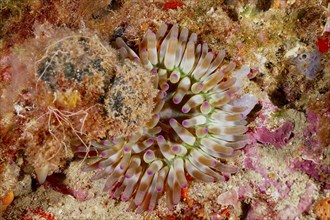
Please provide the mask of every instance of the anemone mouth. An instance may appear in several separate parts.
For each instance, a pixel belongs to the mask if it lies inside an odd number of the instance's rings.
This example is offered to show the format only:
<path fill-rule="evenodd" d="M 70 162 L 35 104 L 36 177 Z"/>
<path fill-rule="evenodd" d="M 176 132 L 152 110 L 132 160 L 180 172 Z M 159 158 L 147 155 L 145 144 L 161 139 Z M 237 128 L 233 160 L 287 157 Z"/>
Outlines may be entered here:
<path fill-rule="evenodd" d="M 226 53 L 222 51 L 216 55 L 208 48 L 207 44 L 197 44 L 197 35 L 193 32 L 189 37 L 189 31 L 185 28 L 180 29 L 176 23 L 169 31 L 167 25 L 162 24 L 156 34 L 148 30 L 141 42 L 137 53 L 133 50 L 120 38 L 116 39 L 120 54 L 124 57 L 138 62 L 153 74 L 153 86 L 158 89 L 158 93 L 154 100 L 155 104 L 150 121 L 136 133 L 127 137 L 114 138 L 98 143 L 93 141 L 91 151 L 100 152 L 99 161 L 87 167 L 86 170 L 98 170 L 93 179 L 107 178 L 104 190 L 112 190 L 115 197 L 120 198 L 125 201 L 134 196 L 131 206 L 139 212 L 155 209 L 158 198 L 166 191 L 166 201 L 168 208 L 172 209 L 180 200 L 180 189 L 187 187 L 186 173 L 198 180 L 208 182 L 223 181 L 224 177 L 220 173 L 234 173 L 237 168 L 226 163 L 227 159 L 233 157 L 235 150 L 245 147 L 246 135 L 246 122 L 243 113 L 246 108 L 231 105 L 230 102 L 239 88 L 235 86 L 235 78 L 230 77 L 229 73 L 234 70 L 236 65 L 232 62 L 221 65 Z"/>

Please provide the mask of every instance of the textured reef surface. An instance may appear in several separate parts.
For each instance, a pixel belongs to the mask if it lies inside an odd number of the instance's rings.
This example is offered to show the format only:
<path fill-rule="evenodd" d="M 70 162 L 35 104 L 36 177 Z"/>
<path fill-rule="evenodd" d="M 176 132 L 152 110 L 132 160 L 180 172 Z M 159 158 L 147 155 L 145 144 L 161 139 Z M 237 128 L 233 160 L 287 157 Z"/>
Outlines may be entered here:
<path fill-rule="evenodd" d="M 182 1 L 174 0 L 136 1 L 108 0 L 93 1 L 85 0 L 2 0 L 0 7 L 0 218 L 7 219 L 257 219 L 330 219 L 330 4 L 325 0 L 252 0 Z"/>

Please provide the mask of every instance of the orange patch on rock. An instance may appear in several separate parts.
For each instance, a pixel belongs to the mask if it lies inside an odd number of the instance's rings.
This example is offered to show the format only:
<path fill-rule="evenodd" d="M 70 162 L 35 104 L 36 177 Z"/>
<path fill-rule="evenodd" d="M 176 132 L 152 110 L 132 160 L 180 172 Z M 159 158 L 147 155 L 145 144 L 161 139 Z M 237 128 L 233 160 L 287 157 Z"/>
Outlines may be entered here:
<path fill-rule="evenodd" d="M 329 220 L 330 218 L 330 197 L 329 197 L 317 201 L 314 206 L 313 209 L 313 210 L 316 215 L 318 219 L 323 220 Z"/>
<path fill-rule="evenodd" d="M 1 206 L 1 210 L 5 210 L 12 202 L 14 198 L 14 194 L 13 191 L 9 191 L 1 200 L 2 204 Z"/>

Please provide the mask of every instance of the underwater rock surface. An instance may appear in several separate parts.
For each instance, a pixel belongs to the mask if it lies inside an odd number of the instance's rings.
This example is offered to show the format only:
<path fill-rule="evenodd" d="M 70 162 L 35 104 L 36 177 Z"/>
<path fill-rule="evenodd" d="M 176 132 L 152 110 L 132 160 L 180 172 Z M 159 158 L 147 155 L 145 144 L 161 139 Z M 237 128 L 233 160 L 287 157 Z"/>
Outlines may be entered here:
<path fill-rule="evenodd" d="M 144 1 L 57 1 L 21 1 L 5 0 L 0 3 L 0 17 L 3 24 L 0 29 L 0 212 L 3 219 L 113 219 L 280 219 L 329 219 L 330 177 L 330 31 L 330 4 L 326 1 L 281 0 L 267 1 L 253 0 L 248 2 L 239 0 L 227 1 L 178 1 L 174 0 Z M 224 62 L 234 61 L 240 71 L 229 75 L 239 78 L 240 92 L 231 94 L 236 101 L 229 104 L 249 106 L 244 116 L 247 122 L 247 145 L 237 153 L 231 162 L 239 168 L 232 176 L 224 175 L 224 181 L 207 183 L 193 179 L 190 175 L 185 175 L 187 186 L 180 189 L 181 197 L 180 202 L 169 210 L 166 204 L 166 195 L 161 195 L 155 210 L 138 213 L 133 210 L 126 211 L 130 203 L 117 200 L 115 194 L 102 191 L 105 180 L 91 181 L 94 172 L 81 172 L 89 157 L 97 156 L 94 151 L 89 151 L 93 140 L 101 143 L 108 137 L 119 137 L 132 135 L 150 121 L 157 94 L 149 71 L 137 63 L 119 58 L 126 51 L 114 49 L 118 37 L 124 39 L 128 46 L 136 51 L 148 29 L 155 31 L 164 23 L 170 26 L 176 24 L 198 35 L 197 43 L 205 43 L 216 52 L 226 51 Z"/>

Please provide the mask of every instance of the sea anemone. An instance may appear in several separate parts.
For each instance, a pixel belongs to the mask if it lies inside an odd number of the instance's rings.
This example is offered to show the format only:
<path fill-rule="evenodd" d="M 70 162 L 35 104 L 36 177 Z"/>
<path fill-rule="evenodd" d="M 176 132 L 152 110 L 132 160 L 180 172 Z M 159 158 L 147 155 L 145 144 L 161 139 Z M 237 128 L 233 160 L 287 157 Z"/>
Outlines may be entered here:
<path fill-rule="evenodd" d="M 152 80 L 154 88 L 158 89 L 158 93 L 154 100 L 154 106 L 150 121 L 134 134 L 126 137 L 115 137 L 99 142 L 93 141 L 88 154 L 100 159 L 84 168 L 85 171 L 98 170 L 92 179 L 106 178 L 105 191 L 111 190 L 115 198 L 126 201 L 133 197 L 131 208 L 137 208 L 137 212 L 154 209 L 161 195 L 166 191 L 166 202 L 169 210 L 180 202 L 180 189 L 188 186 L 186 173 L 198 180 L 206 182 L 224 181 L 224 174 L 236 173 L 237 167 L 228 163 L 228 159 L 234 157 L 236 150 L 245 146 L 248 136 L 244 134 L 247 130 L 244 111 L 247 107 L 235 106 L 232 102 L 239 88 L 230 74 L 236 67 L 235 62 L 230 62 L 225 65 L 222 64 L 225 57 L 225 51 L 221 51 L 216 55 L 209 49 L 206 43 L 198 44 L 196 32 L 190 35 L 187 28 L 180 29 L 175 23 L 169 31 L 167 25 L 162 24 L 156 34 L 149 29 L 140 43 L 138 54 L 126 44 L 122 38 L 117 38 L 116 42 L 121 55 L 139 63 L 152 73 Z M 86 149 L 80 148 L 77 152 L 84 153 Z"/>

